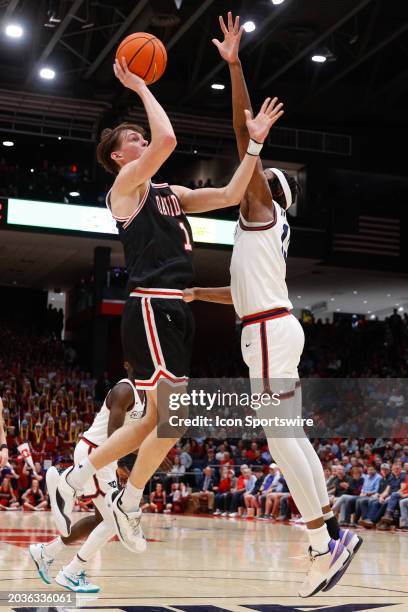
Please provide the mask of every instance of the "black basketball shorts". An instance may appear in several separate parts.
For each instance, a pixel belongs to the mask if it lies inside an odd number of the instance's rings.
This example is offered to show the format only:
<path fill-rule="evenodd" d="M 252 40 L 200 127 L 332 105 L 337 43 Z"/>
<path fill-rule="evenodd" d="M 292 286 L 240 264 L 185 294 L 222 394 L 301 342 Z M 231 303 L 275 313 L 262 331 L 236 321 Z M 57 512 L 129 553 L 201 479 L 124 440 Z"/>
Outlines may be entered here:
<path fill-rule="evenodd" d="M 189 374 L 194 335 L 194 319 L 189 306 L 182 299 L 182 291 L 166 289 L 138 289 L 131 292 L 126 302 L 122 318 L 121 327 L 122 344 L 125 361 L 129 362 L 134 370 L 135 384 L 138 389 L 151 390 L 156 388 L 160 379 L 166 379 L 176 383 L 187 382 Z"/>

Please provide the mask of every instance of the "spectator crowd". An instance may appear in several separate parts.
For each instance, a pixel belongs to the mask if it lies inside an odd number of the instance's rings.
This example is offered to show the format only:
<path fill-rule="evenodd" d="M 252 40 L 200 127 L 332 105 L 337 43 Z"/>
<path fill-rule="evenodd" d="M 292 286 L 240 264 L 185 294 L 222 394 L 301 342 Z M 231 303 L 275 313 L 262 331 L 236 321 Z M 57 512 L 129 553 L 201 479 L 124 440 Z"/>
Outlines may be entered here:
<path fill-rule="evenodd" d="M 31 511 L 43 511 L 49 508 L 44 476 L 50 464 L 65 465 L 72 462 L 74 446 L 93 419 L 99 403 L 95 400 L 96 381 L 75 363 L 75 354 L 46 327 L 42 333 L 20 325 L 0 323 L 0 392 L 4 405 L 4 420 L 11 463 L 0 472 L 0 509 Z M 157 472 L 145 489 L 143 511 L 157 513 L 203 513 L 221 517 L 277 521 L 300 520 L 298 511 L 283 476 L 270 454 L 264 437 L 216 439 L 203 436 L 181 440 L 168 454 L 166 469 Z M 314 439 L 313 443 L 324 468 L 331 504 L 342 525 L 359 526 L 366 529 L 408 529 L 408 437 L 395 431 L 392 436 L 363 438 L 356 435 Z M 367 321 L 355 327 L 340 320 L 335 323 L 310 321 L 304 325 L 307 340 L 301 368 L 304 377 L 369 377 L 405 376 L 407 372 L 407 318 L 398 316 L 385 322 Z M 217 372 L 217 376 L 236 375 L 239 367 L 230 354 Z M 29 442 L 36 471 L 29 468 L 16 448 L 23 442 Z M 407 398 L 401 383 L 390 400 L 395 408 L 405 410 Z M 202 375 L 208 376 L 218 364 L 206 362 L 197 367 Z M 120 466 L 120 481 L 125 482 L 130 467 Z M 78 509 L 88 510 L 88 504 L 82 501 Z M 356 360 L 352 355 L 358 350 L 360 354 Z M 105 379 L 106 391 L 110 382 Z"/>

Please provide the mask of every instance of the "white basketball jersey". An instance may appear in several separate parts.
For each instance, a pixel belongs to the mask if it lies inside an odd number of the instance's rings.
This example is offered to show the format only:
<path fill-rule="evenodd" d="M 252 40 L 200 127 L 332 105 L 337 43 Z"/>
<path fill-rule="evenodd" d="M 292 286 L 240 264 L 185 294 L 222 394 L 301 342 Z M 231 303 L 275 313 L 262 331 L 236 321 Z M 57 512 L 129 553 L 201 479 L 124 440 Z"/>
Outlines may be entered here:
<path fill-rule="evenodd" d="M 290 229 L 285 211 L 274 201 L 275 219 L 268 223 L 248 222 L 241 215 L 235 231 L 234 245 L 230 268 L 231 276 L 231 289 L 234 306 L 239 318 L 279 307 L 284 307 L 291 310 L 292 304 L 289 299 L 286 281 L 286 261 L 290 238 Z"/>
<path fill-rule="evenodd" d="M 103 404 L 96 416 L 92 424 L 88 430 L 83 433 L 84 437 L 95 445 L 99 446 L 105 442 L 108 436 L 108 426 L 110 411 L 106 404 L 106 401 L 110 392 L 109 392 L 105 399 Z M 128 379 L 122 379 L 116 384 L 125 383 L 130 385 L 133 391 L 134 397 L 134 403 L 132 409 L 126 412 L 124 424 L 143 417 L 145 408 L 144 404 L 140 401 L 138 393 L 133 383 Z"/>

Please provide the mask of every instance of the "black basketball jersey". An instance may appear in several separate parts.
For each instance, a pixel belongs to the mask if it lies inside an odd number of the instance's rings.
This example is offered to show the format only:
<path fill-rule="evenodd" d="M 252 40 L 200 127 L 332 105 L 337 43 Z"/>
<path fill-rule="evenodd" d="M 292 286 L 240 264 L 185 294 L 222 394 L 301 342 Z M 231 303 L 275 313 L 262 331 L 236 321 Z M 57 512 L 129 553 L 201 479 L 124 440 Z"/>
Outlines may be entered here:
<path fill-rule="evenodd" d="M 150 288 L 160 288 L 183 289 L 191 285 L 194 275 L 192 252 L 192 231 L 186 216 L 181 207 L 179 200 L 168 184 L 155 184 L 150 182 L 146 191 L 132 214 L 126 218 L 114 217 L 116 221 L 120 239 L 123 245 L 127 270 L 129 275 L 128 290 L 132 291 L 135 287 Z M 107 196 L 107 204 L 110 209 L 110 191 Z"/>

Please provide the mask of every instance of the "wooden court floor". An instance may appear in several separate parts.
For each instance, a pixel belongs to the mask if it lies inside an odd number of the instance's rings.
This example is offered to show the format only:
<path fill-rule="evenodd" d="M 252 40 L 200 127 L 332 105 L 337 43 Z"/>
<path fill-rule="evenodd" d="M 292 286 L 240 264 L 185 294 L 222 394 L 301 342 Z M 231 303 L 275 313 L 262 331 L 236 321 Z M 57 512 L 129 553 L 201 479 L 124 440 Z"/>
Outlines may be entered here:
<path fill-rule="evenodd" d="M 364 544 L 340 584 L 328 593 L 304 600 L 297 597 L 297 590 L 307 568 L 305 557 L 307 545 L 303 526 L 231 519 L 162 515 L 144 515 L 144 526 L 149 542 L 147 553 L 133 556 L 117 541 L 110 542 L 90 563 L 89 578 L 102 587 L 96 599 L 84 599 L 77 605 L 92 610 L 100 608 L 136 612 L 163 612 L 167 610 L 182 610 L 188 612 L 216 612 L 220 610 L 270 612 L 310 610 L 327 610 L 331 612 L 350 612 L 360 610 L 389 610 L 393 612 L 408 612 L 408 535 L 403 533 L 363 532 Z M 0 512 L 0 590 L 4 598 L 4 591 L 64 591 L 57 585 L 46 586 L 38 577 L 27 551 L 30 542 L 47 542 L 55 536 L 51 513 L 26 513 Z M 71 547 L 54 565 L 53 574 L 73 555 L 75 548 Z M 10 606 L 3 601 L 4 610 L 24 608 L 20 605 Z M 76 514 L 74 521 L 84 515 Z"/>

